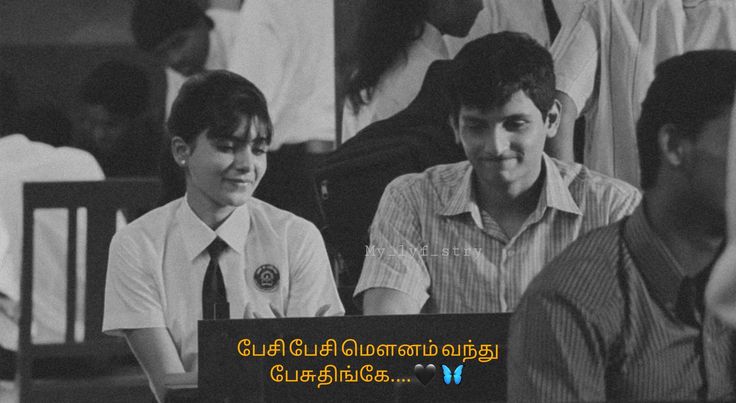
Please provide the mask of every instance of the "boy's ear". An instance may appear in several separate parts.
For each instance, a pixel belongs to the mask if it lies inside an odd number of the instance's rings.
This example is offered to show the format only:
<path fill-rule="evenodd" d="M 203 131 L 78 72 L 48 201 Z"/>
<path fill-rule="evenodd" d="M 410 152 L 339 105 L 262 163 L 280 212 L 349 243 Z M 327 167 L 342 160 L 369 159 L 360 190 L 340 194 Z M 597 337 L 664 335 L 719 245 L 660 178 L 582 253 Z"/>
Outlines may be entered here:
<path fill-rule="evenodd" d="M 454 114 L 450 114 L 448 117 L 448 121 L 451 128 L 452 128 L 456 144 L 461 144 L 461 141 L 459 133 L 458 120 L 458 116 Z"/>
<path fill-rule="evenodd" d="M 180 167 L 184 168 L 187 166 L 188 160 L 192 150 L 190 146 L 180 137 L 174 136 L 171 141 L 171 152 L 173 157 L 175 161 Z"/>
<path fill-rule="evenodd" d="M 557 133 L 559 127 L 560 121 L 560 117 L 561 105 L 559 101 L 555 99 L 552 105 L 547 114 L 545 123 L 547 131 L 547 137 L 550 138 L 554 137 Z"/>
<path fill-rule="evenodd" d="M 678 128 L 673 124 L 664 124 L 657 133 L 659 150 L 662 154 L 665 160 L 671 165 L 675 167 L 679 167 L 684 163 L 691 148 L 691 143 L 684 138 L 678 131 Z"/>

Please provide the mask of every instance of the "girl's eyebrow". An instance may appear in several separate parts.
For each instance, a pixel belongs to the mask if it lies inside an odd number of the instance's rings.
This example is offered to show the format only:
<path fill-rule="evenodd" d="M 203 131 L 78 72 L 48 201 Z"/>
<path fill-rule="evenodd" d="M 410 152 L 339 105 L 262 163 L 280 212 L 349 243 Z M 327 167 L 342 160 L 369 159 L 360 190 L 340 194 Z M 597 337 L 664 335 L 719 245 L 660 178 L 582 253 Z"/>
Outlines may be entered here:
<path fill-rule="evenodd" d="M 211 139 L 214 141 L 231 141 L 237 144 L 244 144 L 260 142 L 266 142 L 268 138 L 262 135 L 258 135 L 251 140 L 249 140 L 246 138 L 238 137 L 230 135 L 226 137 L 215 137 Z"/>

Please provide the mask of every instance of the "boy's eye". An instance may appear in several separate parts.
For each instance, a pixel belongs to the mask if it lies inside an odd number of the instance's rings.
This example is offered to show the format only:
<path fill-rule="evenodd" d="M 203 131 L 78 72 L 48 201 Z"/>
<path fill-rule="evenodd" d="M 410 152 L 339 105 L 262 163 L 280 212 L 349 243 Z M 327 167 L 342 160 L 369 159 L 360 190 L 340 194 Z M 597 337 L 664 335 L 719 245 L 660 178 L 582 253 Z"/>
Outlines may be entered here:
<path fill-rule="evenodd" d="M 463 126 L 467 130 L 473 132 L 477 132 L 482 130 L 486 127 L 483 123 L 479 122 L 465 122 Z"/>
<path fill-rule="evenodd" d="M 515 120 L 510 120 L 505 122 L 504 125 L 507 130 L 512 131 L 517 131 L 522 129 L 526 127 L 528 123 L 526 120 L 520 119 L 513 119 Z"/>

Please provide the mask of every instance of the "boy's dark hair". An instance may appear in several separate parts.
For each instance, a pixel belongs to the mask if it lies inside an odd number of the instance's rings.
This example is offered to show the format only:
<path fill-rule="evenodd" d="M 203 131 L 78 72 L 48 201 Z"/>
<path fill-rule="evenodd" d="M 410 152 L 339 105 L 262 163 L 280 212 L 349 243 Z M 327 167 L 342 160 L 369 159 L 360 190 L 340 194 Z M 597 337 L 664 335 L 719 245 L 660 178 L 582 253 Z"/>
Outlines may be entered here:
<path fill-rule="evenodd" d="M 246 133 L 248 133 L 251 125 L 256 124 L 259 133 L 270 143 L 272 137 L 273 129 L 264 95 L 254 84 L 241 76 L 225 70 L 215 70 L 196 74 L 186 81 L 174 102 L 167 125 L 170 136 L 178 136 L 192 146 L 198 135 L 206 130 L 208 138 L 228 138 L 235 132 L 245 117 L 246 123 Z"/>
<path fill-rule="evenodd" d="M 673 124 L 683 137 L 694 140 L 706 122 L 715 118 L 734 102 L 734 90 L 736 86 L 736 51 L 726 50 L 703 50 L 690 52 L 669 59 L 659 64 L 655 71 L 655 77 L 642 104 L 641 114 L 636 129 L 641 172 L 641 184 L 643 189 L 648 189 L 655 185 L 661 159 L 658 143 L 658 133 L 665 124 Z"/>
<path fill-rule="evenodd" d="M 121 61 L 111 60 L 96 67 L 83 81 L 80 92 L 80 101 L 90 105 L 101 105 L 112 113 L 130 118 L 134 118 L 146 111 L 149 105 L 150 85 L 146 72 L 133 65 Z"/>
<path fill-rule="evenodd" d="M 472 41 L 465 45 L 453 60 L 455 66 L 450 85 L 450 90 L 453 100 L 452 118 L 456 120 L 461 106 L 483 109 L 495 108 L 503 105 L 519 90 L 523 91 L 540 111 L 544 119 L 554 102 L 555 82 L 554 66 L 551 55 L 545 48 L 526 34 L 513 32 L 502 32 L 487 35 Z"/>
<path fill-rule="evenodd" d="M 190 0 L 136 0 L 130 20 L 132 33 L 137 46 L 141 49 L 148 52 L 152 51 L 168 37 L 181 30 L 192 28 L 203 18 L 212 29 L 213 22 L 196 3 Z"/>

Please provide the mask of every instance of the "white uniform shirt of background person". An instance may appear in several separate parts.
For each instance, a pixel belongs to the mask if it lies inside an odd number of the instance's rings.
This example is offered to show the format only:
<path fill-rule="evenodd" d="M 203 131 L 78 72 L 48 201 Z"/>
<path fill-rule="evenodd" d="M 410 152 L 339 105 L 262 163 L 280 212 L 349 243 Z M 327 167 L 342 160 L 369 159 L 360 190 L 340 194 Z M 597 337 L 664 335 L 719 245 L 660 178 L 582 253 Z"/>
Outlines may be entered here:
<path fill-rule="evenodd" d="M 212 19 L 214 26 L 209 32 L 209 46 L 208 55 L 205 64 L 205 69 L 209 70 L 226 69 L 227 67 L 229 52 L 233 45 L 237 31 L 237 25 L 239 21 L 239 13 L 236 11 L 218 8 L 209 8 L 204 12 Z M 188 77 L 183 75 L 167 66 L 165 69 L 167 85 L 166 104 L 166 116 L 168 117 L 175 99 L 181 87 Z"/>
<path fill-rule="evenodd" d="M 578 113 L 586 117 L 586 134 L 584 156 L 585 164 L 592 169 L 639 186 L 639 162 L 636 143 L 635 124 L 639 117 L 641 104 L 652 81 L 657 64 L 669 58 L 688 51 L 713 48 L 736 49 L 736 1 L 729 0 L 590 0 L 572 23 L 564 26 L 551 50 L 555 63 L 558 90 L 567 94 L 575 103 Z"/>
<path fill-rule="evenodd" d="M 260 317 L 274 317 L 273 309 L 282 316 L 295 317 L 315 316 L 318 311 L 326 310 L 324 314 L 328 316 L 345 314 L 332 275 L 330 264 L 320 233 L 313 224 L 299 217 L 254 198 L 239 207 L 214 231 L 201 221 L 190 208 L 183 197 L 150 212 L 116 233 L 111 243 L 107 277 L 103 331 L 121 336 L 121 329 L 165 327 L 169 331 L 186 371 L 198 370 L 197 320 L 202 319 L 202 284 L 210 258 L 205 248 L 218 236 L 229 245 L 219 258 L 232 318 L 243 318 L 246 309 Z"/>
<path fill-rule="evenodd" d="M 20 300 L 20 288 L 22 245 L 22 187 L 24 182 L 85 181 L 104 180 L 102 169 L 92 155 L 84 151 L 66 147 L 57 148 L 43 143 L 29 141 L 24 135 L 13 134 L 0 138 L 0 231 L 0 291 L 18 305 Z M 32 336 L 35 343 L 63 342 L 65 336 L 66 300 L 66 287 L 60 285 L 66 284 L 67 211 L 58 209 L 38 209 L 34 217 L 34 279 Z M 78 263 L 77 290 L 78 304 L 75 334 L 77 341 L 83 337 L 83 309 L 85 277 L 86 212 L 82 209 L 78 215 L 77 251 Z M 4 349 L 16 351 L 18 340 L 18 325 L 0 310 L 0 344 Z"/>
<path fill-rule="evenodd" d="M 410 45 L 406 52 L 406 58 L 400 56 L 389 69 L 385 71 L 374 88 L 370 102 L 360 107 L 357 116 L 349 101 L 345 101 L 343 109 L 342 128 L 342 143 L 352 137 L 363 128 L 376 121 L 386 119 L 406 108 L 418 94 L 425 76 L 430 64 L 436 60 L 444 60 L 450 57 L 441 32 L 431 24 L 425 22 L 422 36 Z"/>
<path fill-rule="evenodd" d="M 454 57 L 465 44 L 486 34 L 507 31 L 523 32 L 528 34 L 539 43 L 548 48 L 552 45 L 549 30 L 542 0 L 483 0 L 484 8 L 478 15 L 475 22 L 468 35 L 463 38 L 459 38 L 448 36 L 444 36 L 451 57 Z M 567 24 L 578 15 L 586 0 L 551 0 L 562 26 Z"/>
<path fill-rule="evenodd" d="M 312 140 L 335 141 L 336 132 L 335 119 L 335 94 L 334 5 L 332 0 L 247 0 L 241 8 L 238 30 L 228 64 L 228 69 L 250 80 L 264 93 L 274 128 L 274 134 L 269 149 L 275 151 L 283 144 L 297 144 Z"/>

